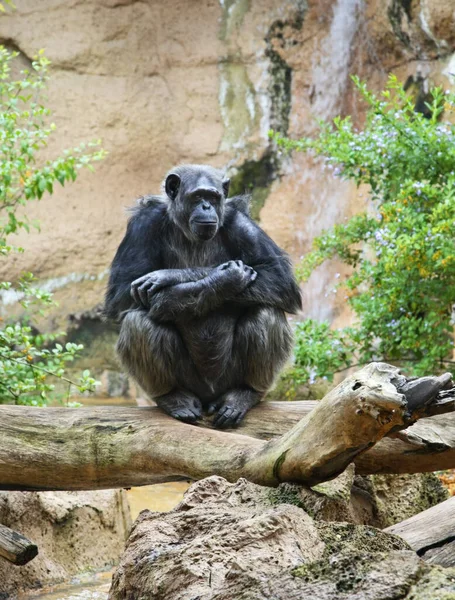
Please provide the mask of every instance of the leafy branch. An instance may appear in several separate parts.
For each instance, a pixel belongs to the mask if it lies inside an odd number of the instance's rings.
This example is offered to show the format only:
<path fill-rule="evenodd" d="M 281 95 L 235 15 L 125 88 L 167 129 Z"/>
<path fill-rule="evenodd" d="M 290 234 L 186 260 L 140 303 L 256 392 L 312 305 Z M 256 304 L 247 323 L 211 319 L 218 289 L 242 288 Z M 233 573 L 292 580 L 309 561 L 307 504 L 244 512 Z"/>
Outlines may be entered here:
<path fill-rule="evenodd" d="M 51 113 L 44 105 L 43 100 L 48 78 L 49 62 L 41 50 L 33 60 L 31 69 L 22 71 L 20 80 L 11 80 L 11 64 L 19 54 L 0 46 L 0 256 L 6 257 L 12 252 L 22 252 L 21 248 L 13 247 L 8 238 L 22 229 L 29 231 L 31 225 L 39 227 L 24 215 L 23 209 L 30 201 L 39 200 L 46 194 L 53 194 L 56 182 L 63 186 L 76 180 L 79 170 L 83 168 L 93 169 L 93 163 L 104 158 L 106 154 L 97 141 L 79 145 L 52 160 L 41 160 L 41 154 L 57 127 L 49 120 Z M 26 322 L 18 323 L 7 323 L 0 330 L 0 402 L 6 402 L 13 398 L 16 403 L 43 404 L 48 401 L 48 393 L 54 390 L 54 386 L 48 382 L 48 378 L 57 378 L 77 388 L 82 392 L 93 389 L 96 383 L 87 370 L 78 381 L 72 381 L 64 375 L 65 364 L 76 359 L 83 346 L 67 343 L 64 347 L 55 341 L 65 334 L 44 335 L 35 333 Z M 14 294 L 25 310 L 41 311 L 53 303 L 51 294 L 39 289 L 32 274 L 25 272 L 15 284 L 7 281 L 0 282 L 0 294 Z"/>
<path fill-rule="evenodd" d="M 299 370 L 298 382 L 310 381 L 312 377 L 329 377 L 340 368 L 339 356 L 347 365 L 382 360 L 404 363 L 410 372 L 418 375 L 439 370 L 452 364 L 455 291 L 455 240 L 453 235 L 455 220 L 455 125 L 441 120 L 442 116 L 455 111 L 455 95 L 434 87 L 428 107 L 430 119 L 415 111 L 413 102 L 395 76 L 391 76 L 386 88 L 378 98 L 357 78 L 352 79 L 368 107 L 365 127 L 360 131 L 355 128 L 350 117 L 334 119 L 333 123 L 320 123 L 320 134 L 314 139 L 289 140 L 277 134 L 272 135 L 278 145 L 288 150 L 310 152 L 323 158 L 326 167 L 334 176 L 370 186 L 370 197 L 364 212 L 354 216 L 346 223 L 337 225 L 314 240 L 313 249 L 297 267 L 298 277 L 303 280 L 328 259 L 337 258 L 350 267 L 350 274 L 334 283 L 335 292 L 342 294 L 355 315 L 355 325 L 339 330 L 321 329 L 319 324 L 309 321 L 298 327 L 295 370 Z M 332 361 L 325 360 L 328 349 L 336 359 Z"/>

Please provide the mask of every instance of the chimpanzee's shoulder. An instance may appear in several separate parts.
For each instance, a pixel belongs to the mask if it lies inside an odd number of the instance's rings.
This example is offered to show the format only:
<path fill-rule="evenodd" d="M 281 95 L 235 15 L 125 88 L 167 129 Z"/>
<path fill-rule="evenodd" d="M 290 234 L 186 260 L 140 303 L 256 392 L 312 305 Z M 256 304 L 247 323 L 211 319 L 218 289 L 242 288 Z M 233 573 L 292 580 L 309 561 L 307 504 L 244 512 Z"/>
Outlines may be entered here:
<path fill-rule="evenodd" d="M 286 257 L 285 253 L 251 217 L 248 212 L 242 210 L 243 204 L 234 203 L 229 206 L 231 199 L 227 204 L 226 216 L 224 220 L 223 228 L 230 244 L 240 248 L 247 253 L 264 256 L 275 256 Z"/>
<path fill-rule="evenodd" d="M 223 229 L 230 244 L 243 250 L 256 251 L 269 242 L 273 244 L 271 240 L 260 226 L 250 217 L 249 213 L 242 210 L 243 206 L 241 203 L 239 208 L 235 205 L 227 206 L 231 203 L 229 201 L 226 208 L 226 212 L 223 225 Z"/>
<path fill-rule="evenodd" d="M 128 209 L 130 223 L 132 222 L 144 224 L 145 223 L 160 222 L 167 221 L 167 209 L 168 205 L 167 201 L 163 196 L 153 195 L 145 195 L 137 199 L 136 204 Z"/>
<path fill-rule="evenodd" d="M 157 195 L 145 195 L 138 198 L 135 205 L 128 209 L 129 212 L 132 216 L 137 215 L 151 215 L 156 216 L 163 214 L 167 212 L 167 207 L 168 203 L 165 197 Z"/>
<path fill-rule="evenodd" d="M 251 215 L 250 214 L 250 206 L 251 196 L 247 194 L 242 195 L 238 195 L 228 199 L 226 202 L 226 213 L 232 213 L 236 211 L 240 212 L 247 216 Z"/>

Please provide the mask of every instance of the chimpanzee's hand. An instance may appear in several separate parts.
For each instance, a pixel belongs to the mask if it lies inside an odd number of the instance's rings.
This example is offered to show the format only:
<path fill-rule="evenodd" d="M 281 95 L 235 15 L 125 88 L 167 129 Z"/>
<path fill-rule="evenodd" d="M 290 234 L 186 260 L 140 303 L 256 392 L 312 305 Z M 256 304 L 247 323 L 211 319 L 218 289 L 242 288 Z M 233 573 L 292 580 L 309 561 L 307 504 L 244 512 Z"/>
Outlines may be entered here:
<path fill-rule="evenodd" d="M 216 268 L 214 272 L 214 276 L 216 280 L 220 281 L 233 292 L 236 293 L 240 292 L 256 279 L 257 275 L 256 271 L 251 267 L 245 264 L 240 260 L 233 260 L 225 263 Z"/>
<path fill-rule="evenodd" d="M 148 273 L 132 282 L 130 291 L 133 299 L 139 306 L 143 306 L 149 309 L 152 296 L 165 287 L 176 285 L 182 282 L 182 278 L 178 274 L 178 270 L 168 269 L 164 269 Z"/>

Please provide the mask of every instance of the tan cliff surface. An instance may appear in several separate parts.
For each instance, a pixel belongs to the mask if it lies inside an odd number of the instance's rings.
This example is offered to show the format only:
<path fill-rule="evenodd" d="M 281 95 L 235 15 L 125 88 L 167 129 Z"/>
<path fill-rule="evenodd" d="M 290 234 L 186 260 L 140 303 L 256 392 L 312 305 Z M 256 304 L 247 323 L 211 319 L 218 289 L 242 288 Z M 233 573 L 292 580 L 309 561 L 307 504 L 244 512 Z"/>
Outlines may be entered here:
<path fill-rule="evenodd" d="M 331 118 L 338 114 L 352 114 L 357 124 L 362 122 L 363 108 L 353 93 L 350 74 L 358 74 L 379 90 L 392 70 L 402 79 L 420 75 L 424 86 L 429 82 L 450 86 L 450 73 L 455 73 L 455 2 L 451 0 L 260 0 L 174 0 L 165 3 L 160 0 L 17 0 L 15 10 L 0 16 L 0 42 L 20 52 L 22 64 L 27 64 L 38 49 L 44 48 L 52 66 L 48 98 L 58 132 L 46 152 L 49 157 L 80 142 L 100 138 L 109 155 L 92 173 L 82 172 L 76 182 L 29 206 L 30 216 L 41 220 L 41 231 L 19 237 L 26 251 L 3 262 L 1 277 L 11 281 L 24 269 L 33 271 L 54 293 L 60 305 L 42 326 L 47 328 L 66 327 L 68 314 L 91 310 L 102 301 L 108 267 L 126 226 L 125 208 L 143 193 L 158 193 L 164 173 L 177 162 L 199 162 L 227 168 L 239 190 L 249 190 L 252 181 L 258 188 L 253 207 L 266 231 L 296 259 L 309 249 L 313 236 L 363 207 L 365 200 L 350 183 L 337 180 L 317 162 L 303 155 L 283 156 L 270 145 L 267 131 L 272 128 L 296 137 L 315 131 L 315 118 Z M 349 318 L 341 294 L 331 294 L 338 266 L 333 264 L 321 267 L 304 288 L 304 315 L 344 322 Z M 5 305 L 2 313 L 9 313 L 13 305 Z"/>

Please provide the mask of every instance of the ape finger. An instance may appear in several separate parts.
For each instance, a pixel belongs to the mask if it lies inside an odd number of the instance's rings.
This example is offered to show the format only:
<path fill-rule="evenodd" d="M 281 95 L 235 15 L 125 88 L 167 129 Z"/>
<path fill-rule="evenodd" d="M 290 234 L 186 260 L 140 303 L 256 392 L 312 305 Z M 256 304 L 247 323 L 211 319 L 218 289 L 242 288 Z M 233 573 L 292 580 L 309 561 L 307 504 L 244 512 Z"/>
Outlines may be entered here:
<path fill-rule="evenodd" d="M 234 261 L 229 261 L 221 265 L 221 270 L 226 270 L 233 267 L 234 263 Z"/>
<path fill-rule="evenodd" d="M 133 281 L 131 285 L 135 287 L 139 287 L 141 285 L 150 278 L 150 273 L 147 274 L 142 276 Z"/>
<path fill-rule="evenodd" d="M 137 288 L 137 291 L 142 303 L 144 307 L 149 307 L 148 292 L 149 288 L 154 284 L 150 280 L 146 280 L 141 286 Z"/>
<path fill-rule="evenodd" d="M 147 301 L 149 306 L 150 306 L 153 296 L 163 289 L 167 287 L 166 283 L 152 282 L 150 286 L 147 290 Z"/>
<path fill-rule="evenodd" d="M 234 422 L 234 426 L 238 426 L 245 416 L 247 412 L 247 410 L 243 410 L 245 411 L 240 411 Z"/>
<path fill-rule="evenodd" d="M 141 300 L 137 291 L 137 288 L 132 285 L 131 284 L 130 293 L 130 294 L 133 300 L 137 305 L 141 306 L 142 304 Z"/>
<path fill-rule="evenodd" d="M 245 271 L 249 276 L 251 281 L 253 281 L 255 280 L 257 276 L 257 272 L 251 267 L 249 266 L 245 266 Z"/>
<path fill-rule="evenodd" d="M 236 415 L 236 410 L 230 407 L 223 407 L 215 418 L 214 421 L 214 426 L 219 429 L 228 427 L 232 426 L 233 422 L 233 417 L 235 413 Z"/>
<path fill-rule="evenodd" d="M 143 308 L 148 308 L 149 304 L 147 299 L 147 295 L 143 293 L 142 288 L 144 286 L 137 287 L 139 286 L 133 286 L 132 284 L 131 289 L 131 294 L 136 303 L 140 306 L 145 307 Z"/>

